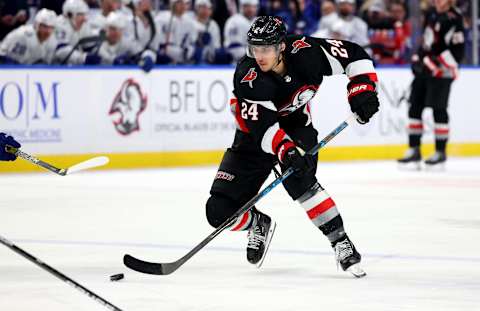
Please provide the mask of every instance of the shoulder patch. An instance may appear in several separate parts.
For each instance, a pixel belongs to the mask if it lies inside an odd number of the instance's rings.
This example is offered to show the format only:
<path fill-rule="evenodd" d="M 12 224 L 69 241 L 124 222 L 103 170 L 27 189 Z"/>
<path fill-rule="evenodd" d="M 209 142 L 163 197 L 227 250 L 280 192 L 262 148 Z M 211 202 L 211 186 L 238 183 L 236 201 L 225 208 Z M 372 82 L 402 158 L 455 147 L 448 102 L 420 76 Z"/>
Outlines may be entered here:
<path fill-rule="evenodd" d="M 309 43 L 305 42 L 306 37 L 305 36 L 301 38 L 303 39 L 295 40 L 292 44 L 292 46 L 293 48 L 291 52 L 293 54 L 295 54 L 300 50 L 304 48 L 308 48 L 312 46 Z"/>
<path fill-rule="evenodd" d="M 253 88 L 253 82 L 257 77 L 257 73 L 255 70 L 255 68 L 250 68 L 248 72 L 242 79 L 240 82 L 240 83 L 244 83 L 246 82 L 249 84 L 250 88 Z"/>

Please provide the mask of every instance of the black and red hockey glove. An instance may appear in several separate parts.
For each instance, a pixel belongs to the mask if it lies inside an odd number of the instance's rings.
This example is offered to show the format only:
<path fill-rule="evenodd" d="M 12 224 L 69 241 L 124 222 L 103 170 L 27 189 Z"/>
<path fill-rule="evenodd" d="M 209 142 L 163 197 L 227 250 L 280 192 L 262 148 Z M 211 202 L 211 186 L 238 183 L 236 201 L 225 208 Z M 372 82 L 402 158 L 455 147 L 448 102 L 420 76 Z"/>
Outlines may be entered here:
<path fill-rule="evenodd" d="M 379 102 L 376 91 L 376 87 L 375 82 L 371 81 L 368 76 L 361 75 L 355 77 L 349 82 L 347 86 L 348 92 L 348 99 L 352 112 L 356 113 L 358 117 L 357 121 L 362 124 L 368 123 L 370 119 L 379 109 Z"/>
<path fill-rule="evenodd" d="M 298 177 L 303 177 L 307 173 L 315 169 L 315 165 L 313 155 L 307 154 L 302 150 L 297 147 L 292 141 L 288 140 L 284 140 L 279 146 L 277 150 L 277 155 L 280 162 L 282 164 L 286 167 L 292 167 L 295 171 L 295 175 Z"/>

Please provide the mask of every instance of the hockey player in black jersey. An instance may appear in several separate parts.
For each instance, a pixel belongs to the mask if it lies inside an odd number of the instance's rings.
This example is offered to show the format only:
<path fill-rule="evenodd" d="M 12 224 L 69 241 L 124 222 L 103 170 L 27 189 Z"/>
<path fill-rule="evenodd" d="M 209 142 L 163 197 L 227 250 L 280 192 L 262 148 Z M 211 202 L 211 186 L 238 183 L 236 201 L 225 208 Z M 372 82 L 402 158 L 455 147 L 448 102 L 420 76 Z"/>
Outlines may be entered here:
<path fill-rule="evenodd" d="M 329 240 L 334 250 L 337 262 L 341 267 L 359 277 L 366 275 L 359 265 L 361 257 L 344 230 L 342 218 L 334 202 L 315 177 L 318 157 L 305 155 L 304 150 L 308 150 L 317 144 L 317 132 L 313 126 L 310 113 L 310 101 L 315 95 L 325 75 L 346 74 L 350 80 L 346 92 L 352 111 L 358 115 L 358 121 L 364 125 L 378 111 L 379 103 L 376 92 L 376 75 L 372 62 L 366 52 L 354 43 L 338 40 L 321 39 L 298 35 L 286 35 L 285 25 L 279 17 L 261 16 L 256 19 L 249 30 L 247 55 L 238 62 L 234 77 L 234 97 L 231 101 L 231 108 L 236 118 L 237 128 L 232 146 L 225 153 L 210 191 L 211 195 L 206 204 L 207 219 L 212 226 L 217 227 L 257 193 L 278 160 L 283 171 L 289 167 L 295 168 L 295 174 L 282 183 L 292 199 L 299 202 L 312 222 Z M 248 230 L 247 260 L 258 267 L 262 264 L 275 229 L 275 222 L 267 215 L 254 208 L 242 216 L 229 228 L 234 231 Z"/>
<path fill-rule="evenodd" d="M 451 84 L 458 74 L 458 63 L 462 60 L 464 52 L 464 32 L 463 19 L 460 12 L 452 6 L 450 0 L 435 0 L 433 8 L 426 12 L 422 45 L 412 59 L 412 70 L 414 74 L 412 85 L 408 115 L 409 120 L 407 129 L 409 148 L 404 157 L 398 160 L 401 165 L 420 170 L 420 163 L 422 159 L 420 149 L 422 132 L 424 128 L 422 118 L 422 113 L 425 107 L 431 107 L 433 111 L 435 144 L 435 154 L 424 162 L 427 167 L 435 167 L 442 166 L 446 160 L 446 148 L 449 135 L 449 117 L 447 109 Z"/>

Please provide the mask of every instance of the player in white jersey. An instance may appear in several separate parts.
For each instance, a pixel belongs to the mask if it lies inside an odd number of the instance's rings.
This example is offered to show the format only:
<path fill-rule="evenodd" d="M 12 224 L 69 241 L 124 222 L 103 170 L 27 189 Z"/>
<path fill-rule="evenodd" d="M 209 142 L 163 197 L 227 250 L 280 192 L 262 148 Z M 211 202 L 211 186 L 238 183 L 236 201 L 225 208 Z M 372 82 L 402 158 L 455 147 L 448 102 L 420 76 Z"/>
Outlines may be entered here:
<path fill-rule="evenodd" d="M 159 47 L 158 56 L 158 63 L 164 64 L 173 63 L 191 63 L 195 52 L 195 42 L 197 39 L 195 23 L 193 18 L 186 13 L 190 4 L 188 0 L 172 0 L 171 5 L 172 7 L 171 11 L 160 11 L 156 18 L 157 32 L 156 44 L 157 42 Z"/>
<path fill-rule="evenodd" d="M 247 38 L 247 33 L 254 20 L 257 15 L 259 0 L 240 0 L 241 12 L 233 15 L 227 19 L 224 29 L 224 46 L 231 55 L 235 63 L 245 55 Z"/>
<path fill-rule="evenodd" d="M 57 16 L 53 11 L 46 9 L 42 9 L 36 14 L 33 25 L 25 25 L 10 32 L 3 41 L 0 47 L 0 63 L 40 64 L 38 63 L 51 64 L 57 44 L 55 37 L 53 34 L 55 27 Z"/>
<path fill-rule="evenodd" d="M 100 0 L 100 10 L 91 10 L 88 18 L 90 26 L 97 35 L 105 27 L 106 23 L 107 16 L 112 12 L 119 10 L 122 4 L 120 0 Z"/>
<path fill-rule="evenodd" d="M 210 63 L 214 62 L 215 54 L 216 50 L 221 49 L 221 40 L 220 29 L 216 21 L 211 18 L 212 12 L 212 5 L 210 0 L 196 0 L 195 5 L 195 11 L 196 15 L 195 24 L 197 32 L 197 49 L 196 54 L 197 56 L 196 63 Z"/>
<path fill-rule="evenodd" d="M 125 15 L 116 11 L 109 14 L 105 27 L 106 35 L 106 40 L 98 47 L 98 55 L 100 56 L 102 64 L 112 64 L 116 65 L 129 64 L 138 64 L 144 71 L 149 72 L 154 66 L 156 59 L 156 54 L 151 50 L 143 47 L 130 40 L 123 37 L 123 32 L 127 23 Z"/>
<path fill-rule="evenodd" d="M 83 0 L 68 0 L 64 2 L 62 10 L 63 14 L 57 18 L 57 26 L 55 30 L 56 37 L 59 42 L 74 45 L 82 38 L 92 36 L 93 32 L 88 22 L 87 24 L 87 17 L 89 10 L 89 8 Z"/>
<path fill-rule="evenodd" d="M 133 40 L 143 47 L 150 47 L 156 49 L 158 48 L 153 46 L 155 36 L 157 31 L 153 15 L 152 0 L 124 0 L 125 7 L 122 11 L 127 17 L 127 24 L 123 35 L 130 40 Z"/>
<path fill-rule="evenodd" d="M 84 0 L 67 0 L 62 7 L 63 13 L 57 20 L 57 27 L 55 32 L 57 40 L 59 44 L 56 49 L 54 62 L 61 64 L 98 64 L 100 60 L 95 53 L 86 54 L 85 51 L 87 52 L 97 44 L 100 39 L 82 43 L 82 39 L 88 38 L 92 38 L 95 34 L 87 20 L 89 9 Z"/>

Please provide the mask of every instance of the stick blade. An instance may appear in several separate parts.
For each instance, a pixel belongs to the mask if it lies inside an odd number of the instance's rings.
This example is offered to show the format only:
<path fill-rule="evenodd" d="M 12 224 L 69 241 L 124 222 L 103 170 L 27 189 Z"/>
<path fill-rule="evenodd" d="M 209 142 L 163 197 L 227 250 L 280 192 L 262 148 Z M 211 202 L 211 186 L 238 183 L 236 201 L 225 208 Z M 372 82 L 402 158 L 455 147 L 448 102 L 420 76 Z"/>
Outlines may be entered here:
<path fill-rule="evenodd" d="M 79 163 L 72 166 L 66 169 L 65 174 L 66 175 L 67 175 L 81 171 L 105 165 L 109 162 L 109 158 L 105 156 L 99 156 L 101 157 L 96 157 Z"/>
<path fill-rule="evenodd" d="M 135 271 L 142 273 L 156 275 L 166 275 L 170 274 L 177 269 L 175 263 L 154 263 L 141 260 L 134 257 L 130 255 L 126 254 L 123 259 L 124 264 L 129 268 Z"/>

